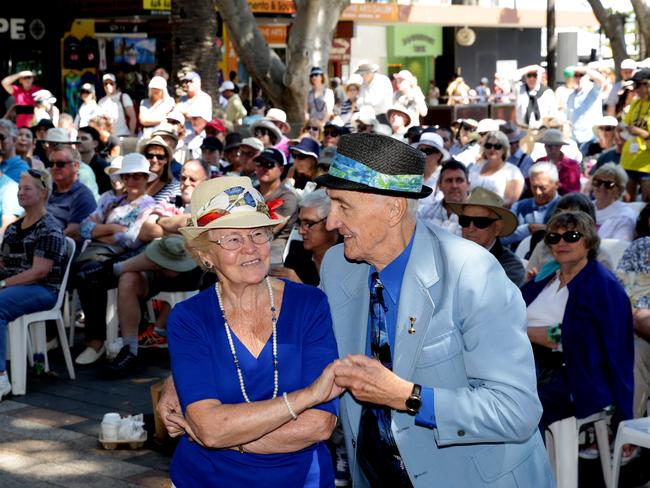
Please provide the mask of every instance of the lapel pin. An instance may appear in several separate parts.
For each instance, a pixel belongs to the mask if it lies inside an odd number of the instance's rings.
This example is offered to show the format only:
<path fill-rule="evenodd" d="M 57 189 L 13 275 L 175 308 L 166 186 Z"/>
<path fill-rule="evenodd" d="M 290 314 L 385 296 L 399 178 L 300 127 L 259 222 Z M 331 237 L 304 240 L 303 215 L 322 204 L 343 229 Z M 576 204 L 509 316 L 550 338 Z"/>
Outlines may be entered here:
<path fill-rule="evenodd" d="M 409 316 L 410 327 L 409 327 L 408 332 L 409 334 L 413 334 L 417 331 L 416 330 L 414 326 L 416 319 L 417 318 L 413 316 Z"/>

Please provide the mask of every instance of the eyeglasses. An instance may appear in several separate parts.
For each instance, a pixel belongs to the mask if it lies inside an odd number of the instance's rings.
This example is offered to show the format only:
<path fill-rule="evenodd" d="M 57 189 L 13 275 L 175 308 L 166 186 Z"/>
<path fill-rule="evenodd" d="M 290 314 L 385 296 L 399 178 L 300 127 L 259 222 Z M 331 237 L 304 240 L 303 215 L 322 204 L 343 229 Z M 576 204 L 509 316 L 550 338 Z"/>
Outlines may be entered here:
<path fill-rule="evenodd" d="M 162 160 L 166 160 L 167 159 L 166 155 L 161 154 L 149 153 L 145 153 L 144 155 L 146 158 L 147 159 L 151 160 L 155 158 L 156 159 L 160 161 Z"/>
<path fill-rule="evenodd" d="M 599 130 L 606 132 L 610 132 L 615 130 L 615 127 L 611 126 L 599 126 L 598 129 Z"/>
<path fill-rule="evenodd" d="M 268 129 L 264 128 L 257 128 L 255 131 L 255 137 L 257 137 L 270 136 L 270 132 Z"/>
<path fill-rule="evenodd" d="M 307 126 L 306 125 L 305 130 L 309 131 L 318 132 L 320 131 L 320 128 L 316 126 Z"/>
<path fill-rule="evenodd" d="M 612 189 L 617 186 L 616 182 L 614 181 L 595 179 L 592 180 L 592 185 L 597 188 L 601 187 L 602 186 L 606 189 Z"/>
<path fill-rule="evenodd" d="M 476 228 L 481 229 L 485 229 L 491 225 L 495 222 L 500 219 L 496 218 L 484 217 L 475 217 L 463 215 L 459 215 L 459 223 L 462 228 L 467 228 L 473 223 Z"/>
<path fill-rule="evenodd" d="M 255 245 L 261 245 L 270 241 L 273 233 L 266 229 L 259 229 L 247 235 L 234 234 L 225 236 L 216 241 L 210 241 L 217 244 L 225 250 L 234 251 L 240 249 L 245 243 L 248 237 Z"/>
<path fill-rule="evenodd" d="M 334 130 L 328 130 L 324 131 L 324 136 L 329 137 L 338 137 L 339 135 L 338 131 Z"/>
<path fill-rule="evenodd" d="M 52 165 L 53 166 L 57 168 L 64 168 L 66 165 L 71 163 L 71 161 L 59 160 L 52 160 L 54 161 L 50 161 Z"/>
<path fill-rule="evenodd" d="M 499 150 L 503 149 L 503 145 L 499 143 L 487 143 L 487 141 L 484 145 L 484 148 L 487 150 L 496 149 L 494 150 Z"/>
<path fill-rule="evenodd" d="M 47 188 L 45 182 L 43 178 L 43 172 L 31 168 L 27 170 L 28 174 L 34 178 L 39 180 L 44 188 Z"/>
<path fill-rule="evenodd" d="M 545 235 L 545 239 L 546 243 L 550 245 L 555 245 L 559 243 L 561 239 L 568 243 L 573 243 L 577 242 L 584 236 L 581 232 L 575 231 L 567 231 L 562 234 L 552 232 Z"/>
<path fill-rule="evenodd" d="M 255 165 L 258 167 L 262 167 L 268 169 L 272 169 L 276 167 L 276 163 L 271 161 L 266 160 L 262 160 L 260 161 L 255 161 Z"/>
<path fill-rule="evenodd" d="M 422 146 L 419 148 L 418 149 L 426 155 L 428 156 L 439 152 L 438 150 L 432 147 Z"/>
<path fill-rule="evenodd" d="M 298 220 L 297 223 L 298 227 L 307 230 L 309 230 L 316 225 L 326 220 L 328 218 L 326 217 L 314 222 L 304 221 L 302 221 Z"/>
<path fill-rule="evenodd" d="M 144 173 L 127 173 L 121 175 L 122 179 L 123 180 L 134 179 L 138 180 L 148 176 Z"/>

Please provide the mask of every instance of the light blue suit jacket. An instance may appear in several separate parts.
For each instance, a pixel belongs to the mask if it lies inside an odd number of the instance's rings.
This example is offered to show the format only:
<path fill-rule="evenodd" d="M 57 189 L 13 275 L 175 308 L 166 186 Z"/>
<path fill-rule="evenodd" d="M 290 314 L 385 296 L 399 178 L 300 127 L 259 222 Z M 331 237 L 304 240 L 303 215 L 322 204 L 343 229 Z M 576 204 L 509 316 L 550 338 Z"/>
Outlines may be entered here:
<path fill-rule="evenodd" d="M 393 371 L 402 378 L 434 388 L 436 428 L 432 430 L 415 425 L 413 416 L 399 412 L 393 413 L 392 432 L 414 487 L 550 487 L 554 484 L 547 456 L 537 427 L 541 414 L 541 405 L 537 396 L 535 370 L 531 345 L 526 333 L 526 309 L 519 290 L 507 277 L 496 259 L 480 246 L 418 220 L 413 246 L 402 284 L 394 349 Z M 343 244 L 330 249 L 322 262 L 321 285 L 328 297 L 340 356 L 363 353 L 366 349 L 369 301 L 368 280 L 369 264 L 348 262 L 343 255 Z M 369 486 L 356 463 L 356 445 L 362 406 L 347 392 L 341 401 L 341 418 L 355 488 Z M 415 333 L 409 335 L 410 317 L 415 317 Z"/>

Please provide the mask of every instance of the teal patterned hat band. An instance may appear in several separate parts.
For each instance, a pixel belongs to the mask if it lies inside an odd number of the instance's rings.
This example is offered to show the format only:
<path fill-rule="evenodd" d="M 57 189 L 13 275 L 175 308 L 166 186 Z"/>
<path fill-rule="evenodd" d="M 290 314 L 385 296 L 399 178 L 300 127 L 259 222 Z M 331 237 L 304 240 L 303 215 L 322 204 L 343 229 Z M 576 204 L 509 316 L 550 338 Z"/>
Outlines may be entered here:
<path fill-rule="evenodd" d="M 365 185 L 377 189 L 404 192 L 420 192 L 423 184 L 423 175 L 391 175 L 382 173 L 375 170 L 358 161 L 338 153 L 337 153 L 328 173 L 335 177 Z"/>

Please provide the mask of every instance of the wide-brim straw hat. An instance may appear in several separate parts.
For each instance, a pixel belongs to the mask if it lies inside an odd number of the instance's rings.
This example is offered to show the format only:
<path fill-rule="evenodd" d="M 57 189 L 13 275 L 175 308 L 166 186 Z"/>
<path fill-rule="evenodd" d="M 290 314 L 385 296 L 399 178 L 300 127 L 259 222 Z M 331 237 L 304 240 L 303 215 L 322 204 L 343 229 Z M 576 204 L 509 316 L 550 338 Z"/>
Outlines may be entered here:
<path fill-rule="evenodd" d="M 337 153 L 334 158 L 328 174 L 316 178 L 316 183 L 329 188 L 412 198 L 418 199 L 426 197 L 432 193 L 432 188 L 423 185 L 425 158 L 424 153 L 394 138 L 378 134 L 368 133 L 356 133 L 341 136 L 337 148 Z"/>
<path fill-rule="evenodd" d="M 143 154 L 145 153 L 148 146 L 158 146 L 162 148 L 165 152 L 168 164 L 171 164 L 173 157 L 173 153 L 171 149 L 160 135 L 156 135 L 148 139 L 141 140 L 138 146 L 137 151 L 138 153 Z"/>
<path fill-rule="evenodd" d="M 549 128 L 545 130 L 543 136 L 536 141 L 546 145 L 566 145 L 568 144 L 565 139 L 563 133 L 558 129 Z"/>
<path fill-rule="evenodd" d="M 129 153 L 122 158 L 122 163 L 121 167 L 112 173 L 112 176 L 118 176 L 126 174 L 133 174 L 142 173 L 148 175 L 148 182 L 154 181 L 157 177 L 156 173 L 150 171 L 150 163 L 142 154 L 136 153 Z"/>
<path fill-rule="evenodd" d="M 481 187 L 477 187 L 472 190 L 467 201 L 460 203 L 445 202 L 448 208 L 458 215 L 461 215 L 465 206 L 478 206 L 486 208 L 495 213 L 504 223 L 504 224 L 499 236 L 507 236 L 513 233 L 516 229 L 518 225 L 518 219 L 511 211 L 504 207 L 504 200 L 497 194 Z"/>
<path fill-rule="evenodd" d="M 157 239 L 151 242 L 145 249 L 144 253 L 150 260 L 162 267 L 179 273 L 190 271 L 198 266 L 186 250 L 184 244 L 184 240 L 181 236 L 173 235 Z"/>
<path fill-rule="evenodd" d="M 273 123 L 273 121 L 265 118 L 257 121 L 253 123 L 250 127 L 250 131 L 252 135 L 255 135 L 255 130 L 258 128 L 264 128 L 269 130 L 276 136 L 276 140 L 273 143 L 274 145 L 280 142 L 282 138 L 282 133 L 280 129 Z"/>
<path fill-rule="evenodd" d="M 220 177 L 203 182 L 196 187 L 192 195 L 191 204 L 191 218 L 188 226 L 179 229 L 186 239 L 190 240 L 194 239 L 204 232 L 219 228 L 253 228 L 273 226 L 286 222 L 288 217 L 282 217 L 270 211 L 262 195 L 252 185 L 250 178 L 246 177 Z"/>

